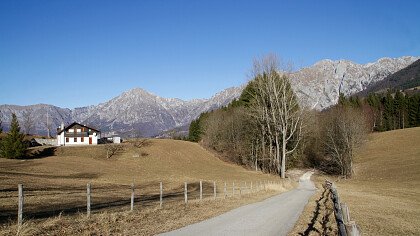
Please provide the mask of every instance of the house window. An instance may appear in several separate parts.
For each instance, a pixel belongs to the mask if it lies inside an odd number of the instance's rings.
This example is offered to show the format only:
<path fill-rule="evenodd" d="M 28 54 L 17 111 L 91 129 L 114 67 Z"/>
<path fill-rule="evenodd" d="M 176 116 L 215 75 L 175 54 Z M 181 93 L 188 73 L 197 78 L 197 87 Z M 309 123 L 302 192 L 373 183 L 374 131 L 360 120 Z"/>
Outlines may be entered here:
<path fill-rule="evenodd" d="M 74 138 L 74 142 L 77 142 L 77 138 Z"/>
<path fill-rule="evenodd" d="M 81 137 L 81 142 L 84 142 L 84 137 Z"/>
<path fill-rule="evenodd" d="M 73 133 L 74 131 L 74 129 L 69 129 L 68 131 L 69 133 Z"/>
<path fill-rule="evenodd" d="M 77 132 L 80 133 L 81 131 L 81 129 L 77 129 Z"/>
<path fill-rule="evenodd" d="M 69 142 L 69 138 L 67 136 L 66 138 L 66 142 Z"/>

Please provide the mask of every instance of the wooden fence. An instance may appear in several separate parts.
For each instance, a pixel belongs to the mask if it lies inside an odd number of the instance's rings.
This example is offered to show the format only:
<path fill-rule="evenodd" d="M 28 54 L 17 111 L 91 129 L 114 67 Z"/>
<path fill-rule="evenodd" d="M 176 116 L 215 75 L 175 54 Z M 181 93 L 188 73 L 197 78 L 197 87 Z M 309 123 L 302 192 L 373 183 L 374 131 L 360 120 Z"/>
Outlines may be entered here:
<path fill-rule="evenodd" d="M 277 181 L 263 181 L 251 182 L 248 186 L 246 182 L 237 183 L 233 182 L 229 190 L 227 182 L 223 182 L 223 192 L 218 192 L 217 189 L 216 181 L 206 182 L 213 185 L 211 195 L 207 192 L 207 197 L 214 200 L 219 199 L 225 199 L 228 197 L 241 197 L 242 195 L 256 193 L 261 191 L 265 191 L 273 186 L 273 187 L 282 185 L 282 183 Z M 20 226 L 23 222 L 25 213 L 24 210 L 25 203 L 24 198 L 25 193 L 23 184 L 18 184 L 18 207 L 17 222 Z M 87 217 L 90 217 L 92 212 L 92 206 L 94 203 L 91 196 L 95 194 L 95 188 L 91 183 L 87 183 L 86 188 L 86 213 Z M 159 182 L 159 207 L 162 208 L 164 204 L 165 197 L 174 196 L 174 194 L 169 192 L 165 194 L 163 182 Z M 130 196 L 126 198 L 130 200 L 130 211 L 133 211 L 135 206 L 136 190 L 134 183 L 131 183 L 130 188 Z M 189 196 L 193 193 L 188 191 L 188 183 L 184 181 L 183 190 L 179 195 L 181 201 L 183 194 L 183 202 L 187 205 L 189 201 Z M 203 201 L 203 181 L 199 181 L 199 189 L 198 201 Z"/>
<path fill-rule="evenodd" d="M 356 222 L 351 220 L 350 216 L 350 212 L 348 207 L 346 203 L 341 203 L 338 192 L 334 183 L 328 180 L 326 180 L 326 184 L 325 182 L 326 187 L 330 189 L 332 201 L 333 201 L 335 217 L 337 222 L 338 232 L 340 236 L 360 236 L 361 232 L 360 228 L 356 225 Z"/>

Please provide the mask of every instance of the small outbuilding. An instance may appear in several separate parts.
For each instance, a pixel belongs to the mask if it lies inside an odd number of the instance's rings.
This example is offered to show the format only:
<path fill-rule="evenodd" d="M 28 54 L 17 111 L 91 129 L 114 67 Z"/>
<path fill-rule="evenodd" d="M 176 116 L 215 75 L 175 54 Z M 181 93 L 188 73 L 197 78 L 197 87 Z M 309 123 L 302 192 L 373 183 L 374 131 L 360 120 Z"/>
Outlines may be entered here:
<path fill-rule="evenodd" d="M 57 146 L 64 146 L 87 145 L 97 145 L 100 138 L 101 132 L 97 129 L 83 125 L 75 122 L 65 127 L 63 123 L 61 125 L 57 130 Z"/>

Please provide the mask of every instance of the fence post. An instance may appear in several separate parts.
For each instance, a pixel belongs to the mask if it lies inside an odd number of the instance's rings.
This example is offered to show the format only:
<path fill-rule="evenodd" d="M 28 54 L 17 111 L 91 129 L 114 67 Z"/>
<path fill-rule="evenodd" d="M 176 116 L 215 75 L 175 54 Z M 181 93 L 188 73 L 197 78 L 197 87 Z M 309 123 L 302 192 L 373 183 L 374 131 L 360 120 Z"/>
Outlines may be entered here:
<path fill-rule="evenodd" d="M 87 216 L 90 217 L 91 211 L 91 183 L 88 183 L 87 186 Z"/>
<path fill-rule="evenodd" d="M 214 192 L 214 200 L 216 200 L 216 196 L 217 192 L 216 187 L 216 183 L 214 180 L 213 184 L 214 190 L 213 188 Z"/>
<path fill-rule="evenodd" d="M 225 181 L 224 183 L 224 199 L 226 199 L 227 193 L 227 186 Z"/>
<path fill-rule="evenodd" d="M 361 234 L 361 233 L 355 222 L 356 221 L 349 221 L 347 225 L 346 223 L 346 232 L 348 236 L 360 236 Z"/>
<path fill-rule="evenodd" d="M 130 211 L 133 211 L 134 210 L 134 206 L 135 192 L 134 182 L 132 182 L 131 187 L 131 204 Z"/>
<path fill-rule="evenodd" d="M 162 208 L 163 204 L 163 184 L 164 183 L 160 182 L 160 208 Z"/>
<path fill-rule="evenodd" d="M 232 191 L 232 197 L 234 197 L 235 185 L 234 181 L 233 180 Z"/>
<path fill-rule="evenodd" d="M 253 193 L 253 184 L 251 180 L 250 188 L 250 192 Z"/>
<path fill-rule="evenodd" d="M 248 189 L 246 181 L 245 180 L 244 194 L 247 194 L 248 193 Z"/>
<path fill-rule="evenodd" d="M 184 184 L 184 199 L 186 205 L 188 201 L 187 183 L 186 181 Z"/>
<path fill-rule="evenodd" d="M 341 203 L 341 207 L 343 215 L 343 223 L 346 224 L 350 222 L 350 215 L 349 210 L 346 203 Z"/>
<path fill-rule="evenodd" d="M 241 182 L 239 182 L 239 194 L 241 198 L 242 194 L 242 190 L 243 184 L 242 186 Z"/>
<path fill-rule="evenodd" d="M 23 215 L 24 199 L 23 186 L 22 184 L 18 184 L 18 225 L 21 226 L 23 222 Z"/>
<path fill-rule="evenodd" d="M 202 186 L 202 182 L 200 179 L 200 200 L 202 200 L 203 189 Z"/>

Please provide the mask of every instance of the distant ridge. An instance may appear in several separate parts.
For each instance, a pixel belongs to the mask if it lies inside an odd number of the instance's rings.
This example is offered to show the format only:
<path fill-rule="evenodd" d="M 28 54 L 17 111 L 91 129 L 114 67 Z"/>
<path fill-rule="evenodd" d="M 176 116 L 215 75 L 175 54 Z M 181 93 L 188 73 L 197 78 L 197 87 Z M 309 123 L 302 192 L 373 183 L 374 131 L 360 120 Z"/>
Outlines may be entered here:
<path fill-rule="evenodd" d="M 156 136 L 177 128 L 181 129 L 184 133 L 190 122 L 204 112 L 224 106 L 240 96 L 245 85 L 237 87 L 232 87 L 224 90 L 207 99 L 195 99 L 187 101 L 174 98 L 164 98 L 160 97 L 140 88 L 134 88 L 106 102 L 94 105 L 72 109 L 56 107 L 52 105 L 42 104 L 25 106 L 7 105 L 0 105 L 0 110 L 3 116 L 3 126 L 7 131 L 11 118 L 11 113 L 15 113 L 21 123 L 25 112 L 32 111 L 34 123 L 33 133 L 44 135 L 48 132 L 46 122 L 48 113 L 53 135 L 61 122 L 68 124 L 74 121 L 99 128 L 105 135 L 120 135 L 125 137 L 136 136 Z M 304 68 L 291 74 L 291 83 L 302 104 L 314 109 L 321 110 L 337 103 L 339 92 L 350 95 L 363 91 L 373 84 L 381 81 L 392 74 L 405 68 L 416 61 L 415 68 L 420 57 L 405 56 L 398 58 L 381 58 L 375 62 L 362 65 L 346 60 L 321 60 L 310 67 Z"/>
<path fill-rule="evenodd" d="M 420 91 L 419 86 L 420 88 L 420 59 L 405 68 L 401 70 L 396 72 L 382 80 L 369 86 L 364 90 L 355 95 L 361 96 L 365 96 L 371 93 L 385 92 L 389 89 L 400 90 L 412 90 L 412 92 Z"/>

